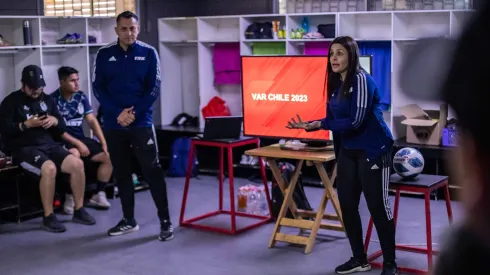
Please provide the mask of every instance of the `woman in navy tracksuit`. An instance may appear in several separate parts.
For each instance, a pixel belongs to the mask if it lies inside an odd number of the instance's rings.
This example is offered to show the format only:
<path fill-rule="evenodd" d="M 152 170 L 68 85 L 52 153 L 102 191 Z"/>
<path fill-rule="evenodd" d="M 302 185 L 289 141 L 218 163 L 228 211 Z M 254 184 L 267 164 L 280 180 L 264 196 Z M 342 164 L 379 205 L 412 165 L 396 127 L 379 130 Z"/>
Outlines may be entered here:
<path fill-rule="evenodd" d="M 327 117 L 321 120 L 309 122 L 296 121 L 292 118 L 287 127 L 293 129 L 303 129 L 310 131 L 321 129 L 332 131 L 338 167 L 338 174 L 336 180 L 336 185 L 344 223 L 353 254 L 350 260 L 336 268 L 336 274 L 347 274 L 359 271 L 366 271 L 371 269 L 364 251 L 361 221 L 358 208 L 361 192 L 363 192 L 370 212 L 377 230 L 383 252 L 384 266 L 381 275 L 393 275 L 398 274 L 395 258 L 395 230 L 392 213 L 389 205 L 388 190 L 391 162 L 391 151 L 393 144 L 393 136 L 384 121 L 380 106 L 380 96 L 375 82 L 372 77 L 359 66 L 359 50 L 357 44 L 351 37 L 337 37 L 330 45 L 328 69 L 328 89 Z"/>

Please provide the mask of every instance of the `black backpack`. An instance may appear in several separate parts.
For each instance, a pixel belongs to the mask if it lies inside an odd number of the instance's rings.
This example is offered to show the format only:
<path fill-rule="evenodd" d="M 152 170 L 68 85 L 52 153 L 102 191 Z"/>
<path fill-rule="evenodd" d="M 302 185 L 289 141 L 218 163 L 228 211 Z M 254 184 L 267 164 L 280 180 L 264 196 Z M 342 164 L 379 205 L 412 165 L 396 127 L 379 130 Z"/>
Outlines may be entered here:
<path fill-rule="evenodd" d="M 303 210 L 309 211 L 313 210 L 305 194 L 303 185 L 301 179 L 301 174 L 296 184 L 295 189 L 293 195 L 293 199 L 298 209 Z M 272 215 L 276 221 L 279 214 L 280 210 L 284 200 L 284 197 L 276 181 L 273 179 L 272 188 Z M 288 185 L 291 179 L 294 169 L 291 164 L 278 164 L 285 182 Z M 290 211 L 288 207 L 288 211 L 286 214 L 286 218 L 293 218 L 291 211 Z"/>
<path fill-rule="evenodd" d="M 245 31 L 245 38 L 248 39 L 273 39 L 272 22 L 256 22 L 251 24 L 250 24 Z"/>

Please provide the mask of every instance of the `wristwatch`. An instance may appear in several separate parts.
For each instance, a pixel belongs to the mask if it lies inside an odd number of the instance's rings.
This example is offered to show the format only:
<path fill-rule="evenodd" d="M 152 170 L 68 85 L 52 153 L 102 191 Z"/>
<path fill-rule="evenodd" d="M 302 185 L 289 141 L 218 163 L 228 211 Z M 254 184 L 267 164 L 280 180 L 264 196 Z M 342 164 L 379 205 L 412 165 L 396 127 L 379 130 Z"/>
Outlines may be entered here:
<path fill-rule="evenodd" d="M 21 130 L 23 131 L 27 129 L 27 127 L 23 121 L 21 124 Z"/>

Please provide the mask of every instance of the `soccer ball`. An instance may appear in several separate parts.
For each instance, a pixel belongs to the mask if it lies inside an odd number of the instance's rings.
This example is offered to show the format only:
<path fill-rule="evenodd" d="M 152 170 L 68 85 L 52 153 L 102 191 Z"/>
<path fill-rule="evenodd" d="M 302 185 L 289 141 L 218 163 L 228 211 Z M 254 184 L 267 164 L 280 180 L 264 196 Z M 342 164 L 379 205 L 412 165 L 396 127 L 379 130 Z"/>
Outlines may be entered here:
<path fill-rule="evenodd" d="M 395 155 L 393 159 L 393 167 L 396 173 L 402 177 L 408 179 L 412 179 L 418 176 L 423 170 L 425 161 L 421 153 L 417 150 L 413 148 L 407 147 L 406 148 L 400 149 Z"/>

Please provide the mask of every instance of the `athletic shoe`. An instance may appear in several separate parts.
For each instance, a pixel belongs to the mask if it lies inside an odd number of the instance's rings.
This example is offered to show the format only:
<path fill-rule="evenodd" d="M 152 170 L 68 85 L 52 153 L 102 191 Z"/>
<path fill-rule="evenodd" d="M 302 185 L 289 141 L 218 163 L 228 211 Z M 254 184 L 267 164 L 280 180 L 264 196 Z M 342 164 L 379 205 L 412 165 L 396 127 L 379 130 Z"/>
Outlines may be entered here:
<path fill-rule="evenodd" d="M 97 43 L 97 40 L 95 36 L 89 35 L 88 38 L 88 40 L 90 44 L 94 44 Z"/>
<path fill-rule="evenodd" d="M 86 225 L 94 225 L 96 222 L 94 218 L 86 211 L 84 207 L 74 211 L 73 218 L 73 220 L 74 222 Z"/>
<path fill-rule="evenodd" d="M 248 165 L 250 161 L 249 158 L 249 156 L 247 155 L 242 155 L 241 158 L 240 164 L 244 165 Z"/>
<path fill-rule="evenodd" d="M 76 39 L 74 35 L 69 33 L 68 33 L 62 38 L 57 40 L 56 43 L 59 44 L 71 44 L 76 43 Z"/>
<path fill-rule="evenodd" d="M 125 219 L 122 219 L 116 226 L 112 228 L 108 231 L 108 235 L 112 236 L 116 236 L 125 234 L 135 232 L 139 230 L 139 227 L 135 220 L 129 221 Z"/>
<path fill-rule="evenodd" d="M 74 39 L 74 43 L 78 43 L 81 44 L 83 42 L 82 35 L 78 33 L 74 33 L 73 35 Z"/>
<path fill-rule="evenodd" d="M 66 231 L 66 227 L 59 221 L 54 213 L 53 213 L 46 217 L 43 217 L 42 225 L 41 227 L 45 230 L 51 232 L 57 233 L 61 233 Z"/>
<path fill-rule="evenodd" d="M 105 192 L 103 191 L 101 191 L 96 194 L 93 195 L 89 201 L 91 205 L 98 209 L 102 209 L 105 210 L 109 209 L 111 205 L 108 200 Z"/>
<path fill-rule="evenodd" d="M 161 241 L 167 241 L 173 239 L 174 235 L 173 234 L 173 228 L 171 223 L 169 222 L 171 221 L 165 221 L 161 223 L 161 229 L 159 237 L 160 242 Z"/>
<path fill-rule="evenodd" d="M 7 40 L 0 34 L 0 47 L 4 47 L 13 46 L 13 43 Z"/>
<path fill-rule="evenodd" d="M 350 260 L 336 268 L 335 271 L 338 274 L 350 274 L 356 272 L 360 272 L 369 271 L 371 268 L 370 264 L 368 263 L 366 258 L 360 260 L 352 257 Z"/>
<path fill-rule="evenodd" d="M 74 205 L 75 207 L 74 199 L 72 194 L 66 194 L 65 197 L 65 201 L 63 207 L 64 213 L 68 215 L 73 215 L 74 211 Z"/>
<path fill-rule="evenodd" d="M 399 275 L 399 272 L 397 266 L 395 262 L 385 262 L 383 265 L 383 270 L 381 274 L 382 275 Z"/>

